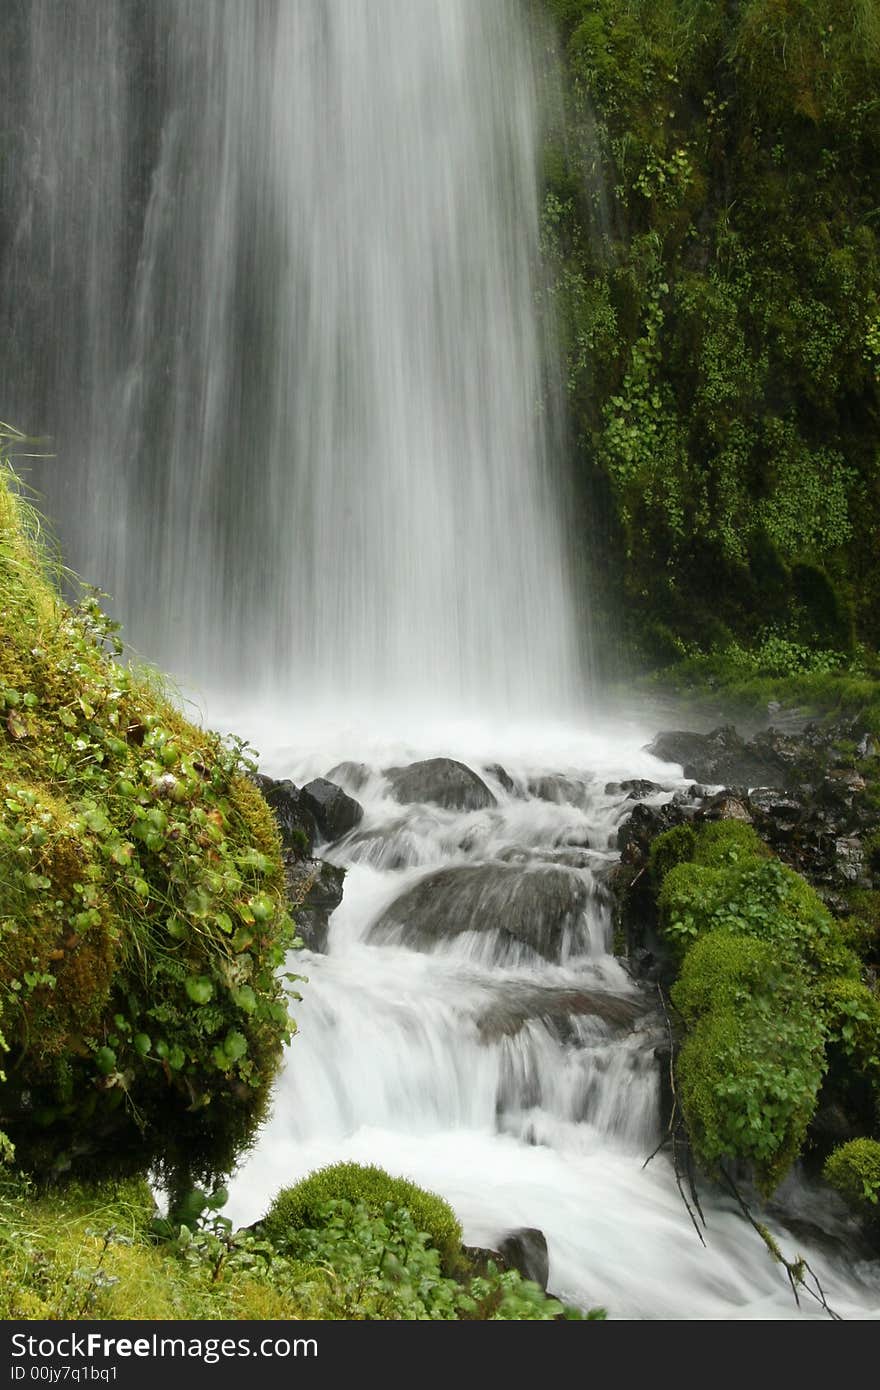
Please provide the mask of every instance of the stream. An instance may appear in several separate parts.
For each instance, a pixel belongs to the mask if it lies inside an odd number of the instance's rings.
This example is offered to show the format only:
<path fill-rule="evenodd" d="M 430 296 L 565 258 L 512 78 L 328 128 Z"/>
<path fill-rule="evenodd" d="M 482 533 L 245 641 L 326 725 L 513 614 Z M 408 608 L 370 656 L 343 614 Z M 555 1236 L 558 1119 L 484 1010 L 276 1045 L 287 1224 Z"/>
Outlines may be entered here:
<path fill-rule="evenodd" d="M 276 1191 L 317 1167 L 345 1159 L 378 1164 L 444 1195 L 461 1219 L 466 1243 L 490 1247 L 514 1228 L 538 1227 L 548 1240 L 551 1292 L 584 1308 L 601 1303 L 613 1318 L 783 1318 L 827 1315 L 807 1298 L 797 1309 L 785 1277 L 728 1198 L 705 1187 L 706 1247 L 701 1245 L 682 1202 L 665 1152 L 643 1166 L 661 1138 L 660 1069 L 653 1053 L 666 1031 L 652 991 L 634 983 L 613 953 L 608 873 L 616 859 L 616 830 L 636 804 L 619 781 L 642 777 L 662 784 L 658 802 L 687 787 L 677 769 L 641 751 L 648 734 L 636 724 L 607 724 L 591 731 L 549 726 L 498 731 L 462 725 L 409 743 L 373 734 L 353 748 L 351 731 L 326 725 L 303 731 L 317 750 L 306 756 L 284 747 L 271 725 L 253 729 L 272 754 L 263 764 L 299 783 L 327 772 L 355 750 L 369 771 L 336 773 L 365 808 L 362 824 L 326 853 L 347 871 L 343 901 L 331 920 L 327 954 L 296 952 L 292 967 L 309 978 L 294 1009 L 298 1026 L 277 1091 L 273 1116 L 231 1187 L 230 1214 L 240 1223 L 256 1220 Z M 844 1317 L 876 1316 L 880 1307 L 880 1267 L 843 1260 L 837 1248 L 850 1226 L 837 1200 L 798 1177 L 789 1179 L 765 1219 L 790 1257 L 801 1252 L 819 1274 L 830 1305 Z M 483 780 L 496 804 L 470 810 L 397 802 L 381 769 L 448 752 L 454 750 Z"/>

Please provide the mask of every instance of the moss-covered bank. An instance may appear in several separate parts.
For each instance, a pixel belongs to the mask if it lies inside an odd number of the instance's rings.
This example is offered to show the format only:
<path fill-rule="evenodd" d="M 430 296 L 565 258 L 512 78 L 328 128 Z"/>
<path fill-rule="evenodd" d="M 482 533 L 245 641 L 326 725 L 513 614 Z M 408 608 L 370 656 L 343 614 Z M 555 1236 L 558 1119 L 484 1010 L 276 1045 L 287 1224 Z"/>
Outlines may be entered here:
<path fill-rule="evenodd" d="M 38 1195 L 19 1179 L 0 1176 L 0 1319 L 166 1319 L 547 1320 L 581 1317 L 499 1262 L 476 1268 L 460 1245 L 461 1233 L 451 1209 L 443 1200 L 383 1171 L 349 1164 L 323 1170 L 279 1194 L 262 1232 L 236 1231 L 220 1212 L 223 1194 L 213 1203 L 190 1193 L 190 1225 L 179 1225 L 157 1242 L 151 1192 L 141 1180 L 108 1181 L 98 1187 L 69 1184 L 63 1189 Z M 454 1278 L 443 1271 L 441 1248 L 454 1268 Z M 586 1317 L 599 1320 L 605 1312 L 595 1308 Z"/>
<path fill-rule="evenodd" d="M 80 1172 L 143 1173 L 152 1165 L 177 1184 L 225 1173 L 251 1138 L 265 1111 L 269 1087 L 292 1026 L 278 969 L 294 936 L 285 901 L 280 846 L 272 815 L 246 774 L 241 748 L 189 722 L 155 682 L 118 662 L 119 646 L 92 593 L 73 608 L 60 598 L 36 515 L 23 498 L 12 471 L 0 462 L 0 1021 L 6 1054 L 0 1092 L 0 1128 L 14 1145 L 16 1164 L 43 1178 Z"/>
<path fill-rule="evenodd" d="M 880 454 L 880 105 L 880 10 L 869 0 L 539 0 L 558 28 L 566 77 L 566 117 L 548 151 L 543 225 L 555 313 L 563 335 L 586 535 L 612 634 L 622 619 L 636 648 L 652 663 L 734 645 L 797 672 L 804 648 L 826 667 L 848 662 L 856 642 L 880 646 Z"/>
<path fill-rule="evenodd" d="M 870 1205 L 877 1197 L 874 1153 L 880 1136 L 880 1004 L 872 971 L 858 951 L 870 956 L 873 946 L 856 922 L 835 920 L 807 882 L 772 856 L 751 827 L 739 821 L 722 821 L 696 827 L 682 824 L 655 839 L 650 860 L 661 932 L 678 970 L 670 995 L 683 1028 L 676 1066 L 677 1092 L 696 1157 L 710 1174 L 732 1159 L 749 1163 L 761 1187 L 770 1191 L 804 1150 L 823 1084 L 852 1102 L 867 1131 L 863 1138 L 830 1158 L 825 1173 L 846 1196 Z M 857 1192 L 856 1167 L 870 1186 Z"/>

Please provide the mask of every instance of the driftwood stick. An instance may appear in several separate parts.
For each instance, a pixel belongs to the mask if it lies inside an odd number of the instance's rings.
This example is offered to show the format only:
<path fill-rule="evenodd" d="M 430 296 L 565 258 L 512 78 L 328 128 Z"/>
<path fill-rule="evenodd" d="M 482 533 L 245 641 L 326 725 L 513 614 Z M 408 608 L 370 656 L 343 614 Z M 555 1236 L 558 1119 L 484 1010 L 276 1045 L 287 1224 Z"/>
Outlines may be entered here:
<path fill-rule="evenodd" d="M 733 1179 L 722 1164 L 719 1170 L 724 1183 L 738 1205 L 742 1213 L 761 1238 L 775 1261 L 783 1265 L 796 1303 L 800 1308 L 799 1289 L 818 1302 L 831 1319 L 837 1321 L 844 1319 L 830 1307 L 818 1276 L 806 1260 L 800 1254 L 793 1260 L 787 1259 L 770 1231 L 755 1218 Z M 812 1280 L 813 1288 L 807 1280 L 807 1275 Z"/>

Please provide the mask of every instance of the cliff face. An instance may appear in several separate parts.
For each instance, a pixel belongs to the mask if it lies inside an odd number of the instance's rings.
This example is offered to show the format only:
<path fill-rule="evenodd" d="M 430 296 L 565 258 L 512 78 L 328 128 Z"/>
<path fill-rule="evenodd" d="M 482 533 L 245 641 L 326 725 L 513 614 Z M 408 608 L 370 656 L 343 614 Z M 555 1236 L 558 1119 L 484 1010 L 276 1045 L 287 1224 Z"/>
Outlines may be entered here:
<path fill-rule="evenodd" d="M 876 539 L 880 517 L 880 257 L 877 210 L 880 199 L 880 16 L 868 0 L 545 0 L 558 26 L 564 56 L 567 112 L 547 156 L 543 238 L 553 274 L 552 300 L 564 336 L 576 456 L 600 584 L 623 600 L 629 630 L 647 659 L 666 661 L 691 650 L 782 641 L 846 655 L 856 637 L 875 648 L 880 640 Z"/>
<path fill-rule="evenodd" d="M 154 1164 L 174 1181 L 226 1171 L 259 1123 L 281 1048 L 293 1028 L 276 972 L 293 935 L 285 901 L 280 845 L 271 812 L 245 773 L 244 749 L 188 722 L 152 678 L 119 663 L 120 646 L 93 593 L 71 608 L 54 587 L 36 516 L 22 498 L 13 474 L 4 465 L 0 478 L 0 995 L 6 1078 L 0 1085 L 0 1127 L 15 1146 L 17 1163 L 43 1176 L 66 1171 L 145 1171 Z"/>

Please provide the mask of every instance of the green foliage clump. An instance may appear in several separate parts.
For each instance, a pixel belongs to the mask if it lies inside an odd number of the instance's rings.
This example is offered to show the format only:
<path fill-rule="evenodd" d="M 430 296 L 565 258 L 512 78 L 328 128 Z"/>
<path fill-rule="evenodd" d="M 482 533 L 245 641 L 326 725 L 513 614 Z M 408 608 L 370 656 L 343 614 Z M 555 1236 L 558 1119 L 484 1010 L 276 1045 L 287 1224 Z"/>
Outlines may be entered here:
<path fill-rule="evenodd" d="M 121 644 L 91 591 L 73 608 L 59 597 L 36 516 L 23 499 L 11 470 L 0 467 L 0 1009 L 8 1059 L 0 1089 L 4 1127 L 21 1166 L 44 1177 L 64 1173 L 160 1169 L 173 1184 L 228 1171 L 265 1114 L 269 1086 L 292 1027 L 278 970 L 295 939 L 286 903 L 279 839 L 270 811 L 249 779 L 245 747 L 192 725 L 151 679 L 120 663 Z"/>
<path fill-rule="evenodd" d="M 691 830 L 691 837 L 658 836 L 657 864 L 668 863 L 657 897 L 661 931 L 681 965 L 671 996 L 686 1029 L 676 1067 L 679 1095 L 696 1155 L 710 1171 L 726 1159 L 750 1160 L 759 1184 L 770 1191 L 800 1152 L 831 1057 L 838 1057 L 852 1070 L 873 1079 L 880 1065 L 880 1001 L 861 977 L 861 966 L 845 935 L 807 882 L 773 858 L 748 824 L 726 820 Z"/>
<path fill-rule="evenodd" d="M 412 1215 L 412 1202 L 400 1208 L 389 1199 L 378 1213 L 370 1202 L 335 1199 L 312 1207 L 314 1226 L 287 1230 L 283 1247 L 286 1257 L 318 1269 L 329 1267 L 334 1271 L 334 1287 L 323 1294 L 327 1315 L 337 1318 L 420 1320 L 549 1320 L 580 1315 L 548 1297 L 538 1285 L 523 1279 L 516 1270 L 503 1272 L 491 1263 L 486 1273 L 460 1282 L 444 1275 L 440 1252 Z"/>
<path fill-rule="evenodd" d="M 849 1142 L 835 1149 L 826 1161 L 823 1172 L 826 1179 L 855 1209 L 868 1210 L 874 1214 L 880 1200 L 880 1142 L 869 1138 L 861 1138 Z"/>
<path fill-rule="evenodd" d="M 809 979 L 791 960 L 782 965 L 772 943 L 715 931 L 698 941 L 688 953 L 671 998 L 689 1027 L 677 1065 L 680 1096 L 692 1138 L 703 1162 L 712 1169 L 724 1158 L 750 1159 L 761 1184 L 769 1190 L 782 1177 L 800 1150 L 815 1105 L 824 1070 L 825 1025 L 813 1008 Z"/>
<path fill-rule="evenodd" d="M 374 1216 L 381 1216 L 389 1204 L 395 1208 L 407 1208 L 417 1228 L 426 1233 L 433 1248 L 439 1253 L 444 1270 L 452 1273 L 459 1259 L 461 1243 L 461 1227 L 450 1206 L 442 1198 L 419 1187 L 405 1178 L 392 1176 L 377 1166 L 343 1162 L 315 1171 L 296 1184 L 279 1192 L 261 1225 L 266 1237 L 281 1248 L 297 1231 L 319 1225 L 319 1210 L 328 1202 L 340 1201 L 364 1205 Z"/>

